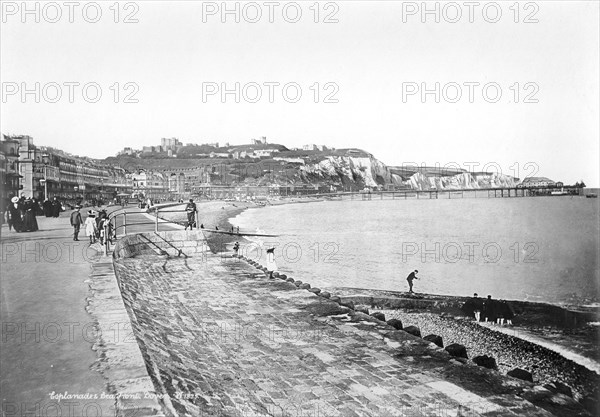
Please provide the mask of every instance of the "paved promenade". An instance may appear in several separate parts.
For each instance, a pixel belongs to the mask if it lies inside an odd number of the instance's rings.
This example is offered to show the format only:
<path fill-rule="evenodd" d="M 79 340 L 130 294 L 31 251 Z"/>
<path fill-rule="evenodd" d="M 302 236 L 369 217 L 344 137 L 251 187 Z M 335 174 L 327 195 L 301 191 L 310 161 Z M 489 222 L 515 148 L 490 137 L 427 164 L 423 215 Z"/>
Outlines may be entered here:
<path fill-rule="evenodd" d="M 150 252 L 116 261 L 121 293 L 112 272 L 112 258 L 102 257 L 100 245 L 89 246 L 85 239 L 73 243 L 67 212 L 58 219 L 38 218 L 40 232 L 19 234 L 2 231 L 2 250 L 0 390 L 3 416 L 165 415 L 170 416 L 434 416 L 584 415 L 569 402 L 540 405 L 549 393 L 537 386 L 457 361 L 433 345 L 352 310 L 278 279 L 269 280 L 264 273 L 239 260 L 205 252 L 171 257 Z M 147 393 L 155 397 L 129 400 L 111 397 L 115 393 Z M 153 225 L 136 226 L 136 232 L 155 230 Z M 130 218 L 148 220 L 135 208 Z M 178 226 L 163 224 L 159 230 L 180 230 Z M 198 239 L 198 232 L 181 235 Z M 120 325 L 131 326 L 119 335 Z"/>
<path fill-rule="evenodd" d="M 72 241 L 72 228 L 69 223 L 70 210 L 60 214 L 59 218 L 36 217 L 40 231 L 28 233 L 9 232 L 6 225 L 2 225 L 0 277 L 1 332 L 0 347 L 0 384 L 2 417 L 27 415 L 48 416 L 115 415 L 115 399 L 111 397 L 95 349 L 99 330 L 96 322 L 87 312 L 91 279 L 98 280 L 100 275 L 95 269 L 108 267 L 112 275 L 112 258 L 102 258 L 102 247 L 97 243 L 90 247 L 88 239 L 82 231 L 77 242 Z M 128 208 L 130 222 L 141 223 L 152 221 L 137 208 Z M 129 232 L 154 231 L 154 224 L 133 226 Z M 180 226 L 161 223 L 160 230 L 181 230 Z M 75 395 L 79 398 L 61 399 L 51 393 Z M 125 313 L 124 319 L 112 319 L 113 323 L 121 324 L 129 319 Z M 87 212 L 86 208 L 81 210 L 84 219 Z M 119 207 L 112 207 L 109 213 Z"/>
<path fill-rule="evenodd" d="M 91 266 L 98 258 L 98 252 L 90 247 L 84 235 L 79 242 L 72 241 L 72 229 L 69 223 L 69 211 L 56 218 L 37 217 L 40 231 L 29 233 L 9 233 L 7 227 L 3 225 L 1 246 L 2 252 L 0 295 L 2 331 L 0 362 L 1 373 L 0 382 L 3 416 L 33 415 L 37 416 L 56 415 L 94 415 L 95 410 L 106 416 L 115 414 L 114 401 L 109 399 L 73 399 L 70 404 L 65 401 L 60 402 L 51 393 L 91 394 L 100 397 L 107 392 L 105 388 L 106 382 L 100 373 L 93 368 L 97 355 L 92 349 L 95 339 L 95 327 L 86 310 L 86 300 Z"/>
<path fill-rule="evenodd" d="M 513 415 L 544 416 L 550 413 L 516 395 L 533 387 L 523 382 L 454 360 L 433 345 L 327 300 L 279 279 L 270 280 L 260 271 L 238 260 L 209 254 L 205 257 L 180 258 L 146 255 L 117 261 L 116 267 L 125 301 L 135 312 L 134 327 L 150 372 L 168 414 L 186 416 L 443 416 Z"/>

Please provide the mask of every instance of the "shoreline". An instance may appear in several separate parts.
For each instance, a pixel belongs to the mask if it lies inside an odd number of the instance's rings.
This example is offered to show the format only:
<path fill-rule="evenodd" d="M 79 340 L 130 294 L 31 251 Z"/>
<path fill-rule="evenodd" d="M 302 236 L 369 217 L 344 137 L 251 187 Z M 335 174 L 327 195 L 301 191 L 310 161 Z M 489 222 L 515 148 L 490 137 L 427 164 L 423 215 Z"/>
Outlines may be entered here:
<path fill-rule="evenodd" d="M 229 253 L 234 242 L 241 242 L 246 238 L 242 235 L 239 236 L 221 233 L 212 233 L 208 230 L 214 230 L 215 225 L 222 231 L 230 231 L 232 227 L 231 220 L 248 209 L 291 204 L 318 202 L 325 200 L 275 200 L 266 204 L 259 204 L 251 202 L 231 202 L 218 200 L 204 201 L 197 202 L 198 214 L 198 224 L 204 224 L 205 228 L 204 234 L 212 253 Z M 581 349 L 581 338 L 585 339 L 583 345 L 590 344 L 591 339 L 597 340 L 600 329 L 596 326 L 597 330 L 594 335 L 581 335 L 581 332 L 573 331 L 569 334 L 565 334 L 565 328 L 550 322 L 548 318 L 530 313 L 520 325 L 510 329 L 513 331 L 522 331 L 531 333 L 532 338 L 537 338 L 544 342 L 563 350 L 571 351 L 575 354 L 599 363 L 600 356 L 597 351 L 593 353 L 589 346 Z M 520 300 L 511 300 L 512 302 L 521 304 L 541 307 L 547 305 L 565 311 L 569 310 L 584 314 L 588 313 L 598 315 L 598 309 L 593 307 L 562 305 Z M 344 287 L 344 292 L 367 292 L 371 294 L 386 293 L 378 290 L 351 288 Z M 462 297 L 431 294 L 431 297 L 450 299 L 456 299 Z M 580 349 L 571 349 L 569 343 L 564 343 L 565 338 L 576 345 Z M 423 309 L 423 314 L 432 313 Z M 335 288 L 336 293 L 341 288 Z M 539 346 L 544 345 L 532 342 Z"/>

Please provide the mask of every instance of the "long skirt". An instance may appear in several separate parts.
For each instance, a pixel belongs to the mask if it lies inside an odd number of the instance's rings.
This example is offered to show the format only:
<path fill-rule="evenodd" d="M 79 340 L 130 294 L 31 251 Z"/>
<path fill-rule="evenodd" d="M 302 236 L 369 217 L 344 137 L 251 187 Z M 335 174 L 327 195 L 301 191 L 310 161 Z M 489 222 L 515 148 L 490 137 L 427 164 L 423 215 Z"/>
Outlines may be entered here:
<path fill-rule="evenodd" d="M 30 232 L 39 231 L 38 226 L 34 211 L 32 210 L 27 210 L 24 215 L 23 218 L 22 232 Z"/>

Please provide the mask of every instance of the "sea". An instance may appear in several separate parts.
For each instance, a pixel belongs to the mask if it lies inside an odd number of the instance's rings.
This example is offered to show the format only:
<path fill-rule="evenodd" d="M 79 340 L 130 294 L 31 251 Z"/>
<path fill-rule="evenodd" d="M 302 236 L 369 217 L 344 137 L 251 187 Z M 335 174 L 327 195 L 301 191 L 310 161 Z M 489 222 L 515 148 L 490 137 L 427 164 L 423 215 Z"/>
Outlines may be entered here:
<path fill-rule="evenodd" d="M 412 270 L 419 270 L 413 289 L 421 293 L 469 296 L 476 292 L 481 296 L 491 295 L 497 299 L 534 301 L 569 306 L 598 307 L 600 300 L 599 244 L 600 236 L 600 208 L 598 199 L 575 196 L 503 198 L 471 198 L 322 201 L 302 204 L 288 204 L 249 209 L 229 221 L 246 233 L 278 235 L 275 237 L 249 237 L 242 244 L 241 253 L 266 265 L 266 248 L 275 247 L 275 259 L 279 271 L 319 288 L 345 287 L 397 291 L 408 291 L 406 277 Z"/>

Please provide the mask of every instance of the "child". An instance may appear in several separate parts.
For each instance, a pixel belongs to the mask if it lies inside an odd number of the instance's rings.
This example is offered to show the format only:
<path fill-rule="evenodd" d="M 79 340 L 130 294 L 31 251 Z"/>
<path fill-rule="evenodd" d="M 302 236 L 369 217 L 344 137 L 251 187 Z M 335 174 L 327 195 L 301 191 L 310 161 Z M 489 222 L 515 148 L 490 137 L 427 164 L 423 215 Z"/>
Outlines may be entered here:
<path fill-rule="evenodd" d="M 88 212 L 88 216 L 85 221 L 84 223 L 85 231 L 86 235 L 89 236 L 90 241 L 90 245 L 96 242 L 96 234 L 97 228 L 95 216 L 93 210 L 89 210 Z"/>

